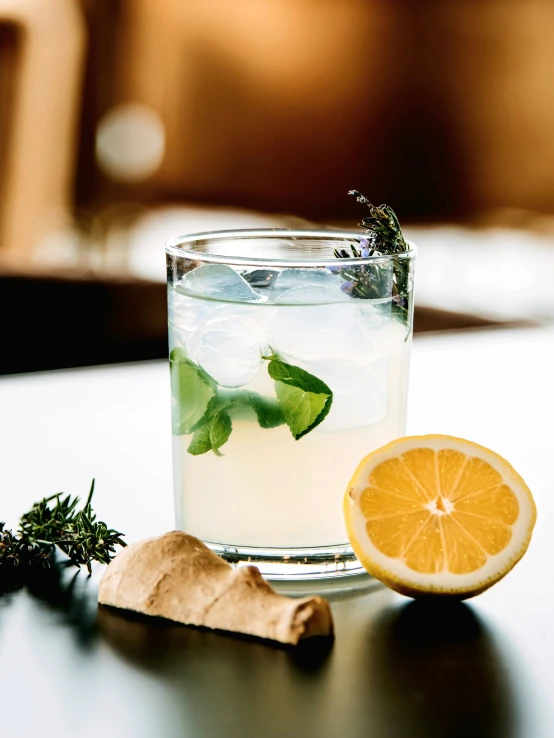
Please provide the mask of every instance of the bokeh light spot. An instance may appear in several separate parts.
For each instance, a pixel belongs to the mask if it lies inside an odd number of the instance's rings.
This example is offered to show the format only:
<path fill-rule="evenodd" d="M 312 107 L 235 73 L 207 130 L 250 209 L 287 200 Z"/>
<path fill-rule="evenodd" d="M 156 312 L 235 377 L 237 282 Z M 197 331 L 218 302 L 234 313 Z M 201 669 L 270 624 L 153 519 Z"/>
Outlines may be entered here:
<path fill-rule="evenodd" d="M 156 110 L 141 104 L 131 103 L 119 105 L 110 109 L 102 118 L 98 124 L 96 138 L 96 153 L 97 161 L 104 173 L 114 180 L 124 182 L 140 182 L 149 178 L 158 168 L 163 158 L 165 147 L 165 132 L 163 123 Z"/>

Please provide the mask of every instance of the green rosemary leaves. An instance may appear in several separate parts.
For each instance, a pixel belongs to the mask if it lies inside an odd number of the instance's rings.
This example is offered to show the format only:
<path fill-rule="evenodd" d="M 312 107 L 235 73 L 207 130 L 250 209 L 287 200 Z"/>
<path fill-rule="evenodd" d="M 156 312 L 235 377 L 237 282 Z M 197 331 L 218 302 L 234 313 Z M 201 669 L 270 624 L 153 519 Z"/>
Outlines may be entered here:
<path fill-rule="evenodd" d="M 125 546 L 122 533 L 108 527 L 104 522 L 97 520 L 91 504 L 94 491 L 94 479 L 85 505 L 78 510 L 79 498 L 59 493 L 35 503 L 30 510 L 22 515 L 19 529 L 15 534 L 5 528 L 4 523 L 0 523 L 0 590 L 4 579 L 16 577 L 22 584 L 31 572 L 36 573 L 38 568 L 49 568 L 54 565 L 56 548 L 67 556 L 69 564 L 80 567 L 85 565 L 90 574 L 92 561 L 107 564 L 115 556 L 115 546 Z"/>

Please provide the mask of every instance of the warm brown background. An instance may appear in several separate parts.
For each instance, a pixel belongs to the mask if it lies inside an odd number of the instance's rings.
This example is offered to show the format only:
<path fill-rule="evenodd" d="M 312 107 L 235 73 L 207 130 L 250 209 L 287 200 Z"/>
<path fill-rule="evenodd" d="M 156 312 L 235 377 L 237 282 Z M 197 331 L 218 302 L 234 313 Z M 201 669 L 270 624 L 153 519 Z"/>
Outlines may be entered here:
<path fill-rule="evenodd" d="M 0 0 L 0 311 L 7 319 L 0 372 L 162 355 L 165 349 L 165 317 L 160 286 L 138 285 L 137 274 L 160 281 L 160 272 L 150 274 L 151 258 L 132 270 L 131 245 L 151 240 L 155 261 L 164 238 L 179 231 L 223 227 L 210 216 L 232 206 L 279 220 L 283 214 L 328 224 L 347 219 L 352 225 L 363 214 L 345 191 L 357 187 L 375 201 L 391 203 L 405 223 L 498 223 L 537 226 L 551 238 L 554 231 L 554 2 L 543 0 L 243 0 Z M 155 119 L 165 141 L 160 158 L 149 171 L 131 177 L 106 167 L 97 149 L 107 120 L 138 105 Z M 35 316 L 39 292 L 43 318 L 41 362 L 34 361 L 21 342 Z M 459 270 L 453 259 L 464 237 L 451 244 L 446 233 L 442 252 L 433 251 L 437 275 Z M 120 143 L 127 156 L 141 158 L 143 145 L 132 120 Z M 151 213 L 161 214 L 159 230 L 131 230 Z M 85 315 L 87 341 L 62 352 L 82 330 Z M 491 267 L 491 306 L 500 290 Z M 522 292 L 536 278 L 530 275 L 513 286 Z M 423 325 L 420 311 L 419 326 L 445 328 L 443 319 Z M 168 206 L 182 208 L 170 221 Z M 452 327 L 469 324 L 466 318 L 449 323 Z M 478 291 L 489 278 L 479 274 Z M 27 283 L 29 300 L 19 300 Z M 134 340 L 142 344 L 139 351 L 129 349 Z M 424 232 L 417 242 L 426 247 Z"/>
<path fill-rule="evenodd" d="M 85 205 L 106 193 L 107 183 L 93 175 L 92 142 L 95 121 L 109 106 L 121 101 L 142 101 L 160 112 L 168 134 L 166 154 L 159 172 L 136 193 L 156 200 L 180 198 L 245 205 L 268 210 L 284 210 L 311 217 L 346 216 L 353 207 L 338 195 L 355 185 L 374 198 L 393 202 L 404 217 L 435 218 L 465 215 L 500 206 L 551 212 L 554 208 L 554 4 L 548 0 L 487 0 L 446 3 L 442 0 L 247 0 L 234 3 L 222 0 L 91 0 L 84 3 L 91 36 L 78 174 L 78 198 Z"/>
<path fill-rule="evenodd" d="M 240 0 L 47 0 L 12 0 L 12 4 L 31 7 L 47 28 L 40 42 L 55 49 L 79 32 L 78 14 L 85 25 L 83 54 L 67 54 L 65 66 L 76 65 L 79 82 L 75 113 L 76 144 L 66 153 L 59 120 L 58 133 L 41 142 L 34 160 L 38 170 L 51 149 L 69 161 L 69 200 L 88 212 L 122 198 L 150 202 L 184 201 L 232 204 L 322 219 L 349 216 L 354 206 L 341 195 L 349 186 L 364 189 L 373 199 L 391 201 L 405 218 L 437 219 L 470 215 L 502 206 L 550 213 L 554 208 L 554 4 L 548 0 L 488 0 L 445 3 L 441 0 Z M 158 170 L 144 181 L 128 184 L 117 183 L 99 169 L 95 160 L 95 137 L 99 121 L 113 106 L 129 102 L 145 103 L 160 114 L 166 134 L 165 154 Z M 27 35 L 22 17 L 2 9 L 10 0 L 1 0 L 0 5 L 0 155 L 3 190 L 9 183 L 13 141 L 13 98 L 18 92 L 17 56 L 23 53 Z M 72 93 L 66 80 L 53 76 L 35 83 L 50 90 L 34 122 L 39 129 Z M 0 216 L 6 218 L 4 196 Z"/>

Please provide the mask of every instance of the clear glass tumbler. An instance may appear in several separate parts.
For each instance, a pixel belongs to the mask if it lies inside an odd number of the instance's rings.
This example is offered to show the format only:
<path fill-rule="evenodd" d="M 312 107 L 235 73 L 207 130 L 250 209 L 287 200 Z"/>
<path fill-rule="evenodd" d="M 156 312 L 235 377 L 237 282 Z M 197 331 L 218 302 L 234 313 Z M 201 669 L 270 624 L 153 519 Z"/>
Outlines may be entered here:
<path fill-rule="evenodd" d="M 362 572 L 348 542 L 342 515 L 343 494 L 359 461 L 369 452 L 404 434 L 413 308 L 413 269 L 416 247 L 398 255 L 360 257 L 359 233 L 334 231 L 269 229 L 201 233 L 173 239 L 167 243 L 168 305 L 172 398 L 174 478 L 177 527 L 199 538 L 231 563 L 254 562 L 266 577 L 276 579 L 337 578 Z"/>

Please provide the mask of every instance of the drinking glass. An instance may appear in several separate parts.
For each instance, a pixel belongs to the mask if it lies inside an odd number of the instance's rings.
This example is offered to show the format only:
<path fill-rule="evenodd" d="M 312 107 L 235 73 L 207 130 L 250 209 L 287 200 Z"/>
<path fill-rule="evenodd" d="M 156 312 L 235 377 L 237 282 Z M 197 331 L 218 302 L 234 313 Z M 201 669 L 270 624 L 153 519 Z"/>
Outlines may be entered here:
<path fill-rule="evenodd" d="M 199 538 L 230 563 L 253 563 L 270 579 L 340 578 L 362 572 L 348 542 L 342 515 L 343 494 L 359 461 L 371 451 L 404 434 L 413 310 L 413 270 L 416 247 L 395 255 L 361 257 L 360 233 L 322 230 L 261 229 L 210 232 L 175 238 L 166 243 L 176 519 L 178 528 Z"/>

